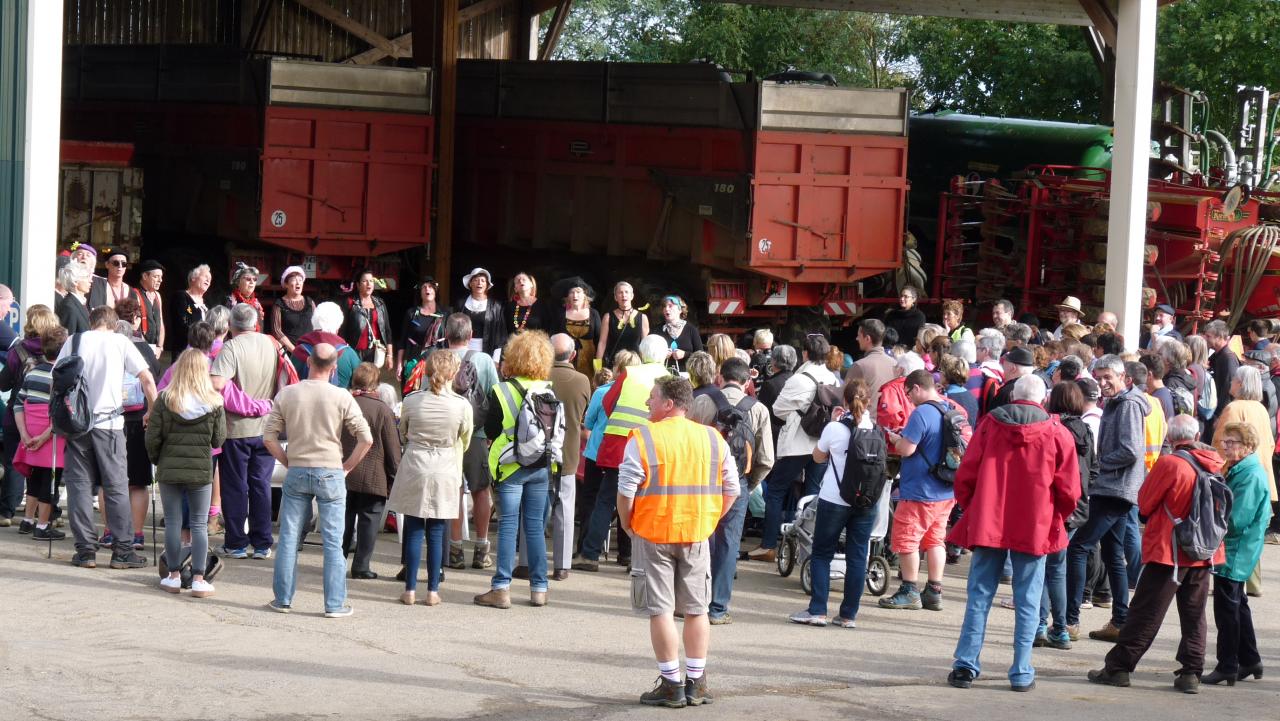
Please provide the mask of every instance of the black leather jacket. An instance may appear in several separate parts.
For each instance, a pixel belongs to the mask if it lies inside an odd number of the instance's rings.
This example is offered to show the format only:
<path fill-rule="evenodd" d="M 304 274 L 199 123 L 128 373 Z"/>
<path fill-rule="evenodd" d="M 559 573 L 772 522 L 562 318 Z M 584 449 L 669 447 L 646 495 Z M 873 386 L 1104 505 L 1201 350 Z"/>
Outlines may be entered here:
<path fill-rule="evenodd" d="M 350 347 L 356 348 L 370 321 L 370 311 L 361 306 L 357 297 L 351 296 L 346 301 L 344 322 L 340 334 Z M 385 303 L 379 296 L 373 295 L 372 300 L 377 316 L 377 322 L 376 335 L 384 345 L 392 345 L 394 341 L 391 331 L 389 312 Z"/>

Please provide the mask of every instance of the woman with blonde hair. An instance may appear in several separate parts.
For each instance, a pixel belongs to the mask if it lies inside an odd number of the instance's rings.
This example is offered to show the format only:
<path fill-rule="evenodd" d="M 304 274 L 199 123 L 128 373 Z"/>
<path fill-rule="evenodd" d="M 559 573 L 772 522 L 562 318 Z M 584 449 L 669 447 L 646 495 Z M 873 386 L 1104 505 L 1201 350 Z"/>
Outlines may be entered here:
<path fill-rule="evenodd" d="M 485 435 L 492 441 L 488 459 L 500 510 L 497 549 L 497 561 L 490 591 L 476 596 L 473 601 L 478 605 L 505 609 L 510 607 L 510 587 L 516 559 L 517 535 L 522 525 L 529 562 L 530 604 L 537 607 L 546 605 L 548 588 L 545 523 L 552 468 L 550 459 L 544 458 L 530 465 L 522 465 L 509 457 L 518 418 L 524 405 L 533 394 L 551 394 L 549 379 L 554 359 L 552 346 L 546 334 L 540 331 L 527 331 L 509 338 L 501 356 L 502 376 L 507 379 L 490 390 L 488 400 L 489 411 L 485 420 Z"/>
<path fill-rule="evenodd" d="M 650 334 L 648 317 L 640 309 L 633 307 L 635 293 L 630 283 L 622 281 L 614 285 L 613 294 L 617 307 L 605 317 L 596 351 L 596 360 L 601 362 L 595 367 L 615 365 L 614 355 L 621 350 L 638 351 L 640 340 Z"/>
<path fill-rule="evenodd" d="M 159 582 L 164 591 L 176 594 L 181 592 L 183 504 L 188 504 L 191 545 L 192 596 L 200 598 L 212 595 L 215 588 L 204 579 L 209 552 L 207 528 L 213 476 L 212 450 L 221 447 L 226 437 L 226 417 L 221 394 L 213 388 L 209 377 L 210 365 L 206 355 L 198 349 L 188 349 L 179 354 L 170 383 L 156 400 L 145 433 L 146 451 L 156 470 L 165 519 L 165 555 L 170 573 Z"/>
<path fill-rule="evenodd" d="M 33 358 L 36 363 L 42 358 L 43 350 L 42 336 L 61 326 L 57 317 L 46 305 L 34 304 L 27 309 L 22 338 L 14 342 L 4 355 L 0 355 L 4 360 L 0 373 L 0 392 L 6 393 L 20 389 L 28 367 L 28 360 Z M 22 441 L 14 416 L 16 401 L 5 405 L 0 425 L 3 435 L 5 480 L 0 482 L 0 488 L 10 492 L 0 499 L 0 526 L 10 526 L 21 498 L 20 476 L 12 471 L 12 460 Z M 20 523 L 20 530 L 25 533 L 32 532 L 27 524 Z M 28 507 L 28 516 L 36 510 L 32 507 Z"/>
<path fill-rule="evenodd" d="M 690 355 L 685 367 L 694 390 L 695 396 L 700 395 L 699 391 L 707 392 L 715 386 L 715 379 L 718 372 L 718 365 L 709 353 L 701 350 Z"/>
<path fill-rule="evenodd" d="M 706 352 L 711 356 L 717 370 L 727 359 L 735 357 L 736 347 L 733 341 L 728 335 L 721 333 L 717 333 L 709 337 L 706 342 L 705 347 Z"/>
<path fill-rule="evenodd" d="M 461 364 L 457 355 L 449 350 L 434 350 L 426 358 L 429 387 L 406 396 L 402 404 L 400 431 L 404 452 L 387 504 L 389 511 L 404 514 L 404 537 L 405 587 L 400 601 L 407 605 L 415 604 L 418 571 L 421 564 L 424 539 L 427 547 L 428 591 L 425 606 L 440 604 L 439 587 L 450 521 L 458 517 L 462 477 L 462 459 L 473 435 L 473 411 L 470 403 L 452 391 L 452 384 Z"/>

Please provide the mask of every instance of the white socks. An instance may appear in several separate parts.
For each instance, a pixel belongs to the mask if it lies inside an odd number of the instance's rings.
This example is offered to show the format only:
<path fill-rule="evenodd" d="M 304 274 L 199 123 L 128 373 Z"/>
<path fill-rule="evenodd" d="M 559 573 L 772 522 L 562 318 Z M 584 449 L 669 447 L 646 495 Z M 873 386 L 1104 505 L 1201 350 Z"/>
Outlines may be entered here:
<path fill-rule="evenodd" d="M 672 682 L 680 682 L 680 661 L 676 660 L 658 662 L 658 668 L 662 677 Z M 688 679 L 696 680 L 704 675 L 706 662 L 706 658 L 688 658 L 685 663 L 686 675 Z"/>

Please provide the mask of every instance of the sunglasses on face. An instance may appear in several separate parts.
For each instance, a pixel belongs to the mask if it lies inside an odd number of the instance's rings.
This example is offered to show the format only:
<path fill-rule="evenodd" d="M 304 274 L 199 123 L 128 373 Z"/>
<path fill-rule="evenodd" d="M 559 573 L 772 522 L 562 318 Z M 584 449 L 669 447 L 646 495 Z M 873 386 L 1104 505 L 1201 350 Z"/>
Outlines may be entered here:
<path fill-rule="evenodd" d="M 108 264 L 115 267 L 122 268 L 128 268 L 128 261 L 110 261 Z"/>

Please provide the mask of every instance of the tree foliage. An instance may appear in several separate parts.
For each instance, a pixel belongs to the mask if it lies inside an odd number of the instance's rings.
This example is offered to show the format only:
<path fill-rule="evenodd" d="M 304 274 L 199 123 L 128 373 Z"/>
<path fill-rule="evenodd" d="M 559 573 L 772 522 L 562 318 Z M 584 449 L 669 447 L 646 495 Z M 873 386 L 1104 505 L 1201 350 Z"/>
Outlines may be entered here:
<path fill-rule="evenodd" d="M 763 76 L 793 68 L 831 73 L 840 83 L 880 88 L 906 82 L 908 65 L 891 59 L 888 52 L 901 24 L 898 19 L 868 14 L 694 2 L 687 0 L 581 0 L 575 4 L 556 55 L 560 59 L 685 63 L 706 59 L 731 70 Z"/>
<path fill-rule="evenodd" d="M 898 61 L 914 61 L 917 69 L 913 82 L 922 103 L 929 106 L 975 114 L 1098 123 L 1102 83 L 1080 28 L 992 22 L 960 21 L 947 18 L 915 18 L 906 23 L 890 53 Z"/>
<path fill-rule="evenodd" d="M 880 15 L 679 0 L 577 0 L 556 53 L 558 59 L 683 63 L 706 59 L 728 68 L 762 76 L 791 68 L 829 72 L 845 85 L 880 87 L 906 85 L 914 89 L 916 106 L 991 115 L 1083 122 L 1100 122 L 1103 83 L 1081 28 Z M 1211 126 L 1230 133 L 1235 127 L 1235 88 L 1240 84 L 1280 87 L 1280 0 L 1182 0 L 1159 11 L 1157 78 L 1210 96 Z"/>

